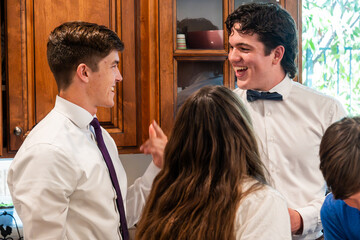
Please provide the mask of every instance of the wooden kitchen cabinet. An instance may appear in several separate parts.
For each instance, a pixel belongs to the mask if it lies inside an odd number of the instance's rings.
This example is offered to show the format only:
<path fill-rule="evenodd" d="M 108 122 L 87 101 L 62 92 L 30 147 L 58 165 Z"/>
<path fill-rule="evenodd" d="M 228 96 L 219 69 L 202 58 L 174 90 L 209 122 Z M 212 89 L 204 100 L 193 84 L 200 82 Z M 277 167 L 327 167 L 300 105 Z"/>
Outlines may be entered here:
<path fill-rule="evenodd" d="M 1 117 L 0 132 L 3 136 L 0 141 L 0 157 L 13 156 L 29 132 L 53 107 L 57 90 L 56 84 L 48 66 L 46 56 L 46 44 L 48 35 L 53 28 L 65 21 L 79 20 L 99 23 L 107 26 L 116 32 L 125 44 L 125 49 L 120 56 L 119 68 L 124 80 L 117 85 L 115 106 L 111 109 L 99 109 L 98 114 L 101 123 L 113 137 L 121 153 L 139 153 L 138 147 L 148 138 L 148 127 L 152 120 L 156 120 L 167 135 L 169 134 L 178 108 L 187 95 L 205 84 L 222 84 L 231 88 L 236 86 L 234 75 L 227 58 L 229 48 L 228 37 L 224 23 L 226 18 L 239 4 L 255 0 L 102 0 L 95 1 L 76 0 L 7 0 L 1 1 L 2 27 L 2 36 L 3 40 L 2 52 L 5 56 L 5 74 L 3 74 L 0 110 Z M 191 31 L 221 31 L 222 43 L 213 47 L 198 45 L 199 41 L 188 40 L 185 50 L 181 44 L 182 33 L 186 35 Z M 300 0 L 268 0 L 283 5 L 293 16 L 301 30 Z"/>
<path fill-rule="evenodd" d="M 99 108 L 97 115 L 101 123 L 105 127 L 115 140 L 120 149 L 124 147 L 133 147 L 137 145 L 137 112 L 135 74 L 135 2 L 127 0 L 101 0 L 95 1 L 77 0 L 50 1 L 45 0 L 7 0 L 2 7 L 5 13 L 5 47 L 7 67 L 7 81 L 5 85 L 7 97 L 7 107 L 2 113 L 7 122 L 3 132 L 5 141 L 6 153 L 15 153 L 30 130 L 53 108 L 58 91 L 56 83 L 48 66 L 46 55 L 46 45 L 48 36 L 54 28 L 64 22 L 78 20 L 98 23 L 106 26 L 115 31 L 124 42 L 125 49 L 120 56 L 119 68 L 124 80 L 117 85 L 115 106 L 111 109 Z"/>

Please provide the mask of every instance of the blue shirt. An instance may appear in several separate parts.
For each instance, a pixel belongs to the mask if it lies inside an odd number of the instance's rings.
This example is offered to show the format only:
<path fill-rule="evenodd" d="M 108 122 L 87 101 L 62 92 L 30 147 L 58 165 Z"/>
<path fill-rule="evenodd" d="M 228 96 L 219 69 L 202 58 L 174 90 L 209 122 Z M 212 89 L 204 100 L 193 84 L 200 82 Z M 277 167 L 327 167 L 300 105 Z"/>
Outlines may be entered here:
<path fill-rule="evenodd" d="M 324 235 L 326 240 L 330 240 L 339 239 L 343 240 L 347 239 L 352 240 L 360 239 L 360 211 L 357 209 L 349 206 L 342 200 L 335 200 L 331 192 L 326 198 L 321 209 L 321 217 L 322 223 L 324 230 Z"/>

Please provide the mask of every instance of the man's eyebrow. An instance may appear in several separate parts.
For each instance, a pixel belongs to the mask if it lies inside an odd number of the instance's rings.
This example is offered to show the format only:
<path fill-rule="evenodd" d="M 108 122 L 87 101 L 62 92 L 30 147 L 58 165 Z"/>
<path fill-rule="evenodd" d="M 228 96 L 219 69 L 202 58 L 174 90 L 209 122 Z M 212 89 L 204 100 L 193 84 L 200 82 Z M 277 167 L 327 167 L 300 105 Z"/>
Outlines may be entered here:
<path fill-rule="evenodd" d="M 248 47 L 248 48 L 252 47 L 252 46 L 246 43 L 237 43 L 236 42 L 235 47 Z"/>
<path fill-rule="evenodd" d="M 111 63 L 114 64 L 119 64 L 119 60 L 115 60 Z"/>

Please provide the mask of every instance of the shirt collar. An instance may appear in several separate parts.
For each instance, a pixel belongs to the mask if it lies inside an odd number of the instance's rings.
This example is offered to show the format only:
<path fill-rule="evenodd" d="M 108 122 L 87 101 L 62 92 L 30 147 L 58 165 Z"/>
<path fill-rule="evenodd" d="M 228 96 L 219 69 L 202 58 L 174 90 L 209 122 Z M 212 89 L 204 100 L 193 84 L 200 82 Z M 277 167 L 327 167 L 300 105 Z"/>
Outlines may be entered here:
<path fill-rule="evenodd" d="M 276 92 L 282 95 L 285 100 L 289 95 L 292 85 L 292 81 L 288 75 L 286 74 L 285 78 L 279 83 L 271 89 L 270 88 L 269 92 Z"/>
<path fill-rule="evenodd" d="M 92 116 L 88 111 L 81 107 L 57 95 L 54 110 L 64 115 L 76 125 L 80 128 L 87 128 L 92 120 L 95 116 Z"/>

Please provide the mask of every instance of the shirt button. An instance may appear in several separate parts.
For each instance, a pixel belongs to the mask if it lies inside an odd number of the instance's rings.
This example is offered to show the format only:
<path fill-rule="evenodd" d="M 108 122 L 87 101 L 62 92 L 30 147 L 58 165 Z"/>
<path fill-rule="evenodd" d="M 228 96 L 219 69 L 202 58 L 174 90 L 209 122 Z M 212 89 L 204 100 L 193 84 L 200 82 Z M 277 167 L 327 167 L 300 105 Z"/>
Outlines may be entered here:
<path fill-rule="evenodd" d="M 266 115 L 266 116 L 270 116 L 271 114 L 271 112 L 267 112 Z"/>

